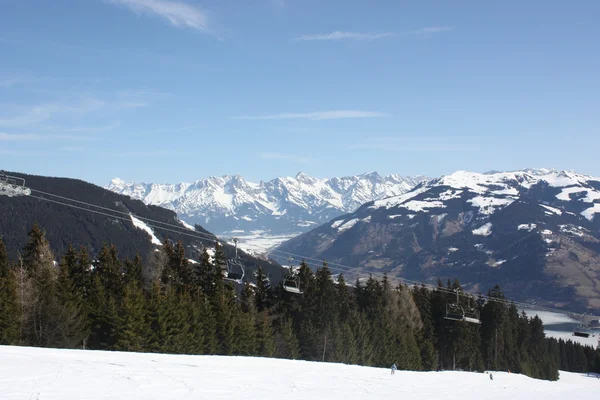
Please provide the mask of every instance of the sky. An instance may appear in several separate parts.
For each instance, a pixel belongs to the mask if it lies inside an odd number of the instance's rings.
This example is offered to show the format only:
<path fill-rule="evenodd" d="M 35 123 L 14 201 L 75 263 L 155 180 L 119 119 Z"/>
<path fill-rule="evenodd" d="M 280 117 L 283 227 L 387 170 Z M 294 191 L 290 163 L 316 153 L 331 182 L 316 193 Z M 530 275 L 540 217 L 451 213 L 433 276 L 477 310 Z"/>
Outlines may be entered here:
<path fill-rule="evenodd" d="M 541 167 L 563 169 L 599 176 L 600 120 L 600 2 L 594 0 L 573 2 L 544 0 L 488 2 L 481 1 L 273 0 L 0 0 L 0 169 L 41 175 L 79 178 L 103 186 L 116 176 L 129 181 L 172 183 L 237 173 L 254 182 L 303 173 L 318 177 L 344 176 L 376 171 L 381 174 L 426 175 L 433 177 L 464 169 L 479 172 Z"/>

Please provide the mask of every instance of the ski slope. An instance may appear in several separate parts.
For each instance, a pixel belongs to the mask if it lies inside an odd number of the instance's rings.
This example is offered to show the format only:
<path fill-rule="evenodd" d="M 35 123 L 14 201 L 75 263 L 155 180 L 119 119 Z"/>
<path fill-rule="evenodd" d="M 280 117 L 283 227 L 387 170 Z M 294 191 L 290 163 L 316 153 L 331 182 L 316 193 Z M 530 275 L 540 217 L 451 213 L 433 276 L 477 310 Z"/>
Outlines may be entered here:
<path fill-rule="evenodd" d="M 580 374 L 561 372 L 561 379 L 557 382 L 535 380 L 521 375 L 496 372 L 492 382 L 487 374 L 460 372 L 412 372 L 398 371 L 391 377 L 390 370 L 337 364 L 246 357 L 192 356 L 47 349 L 0 346 L 0 400 L 38 399 L 50 400 L 101 399 L 212 399 L 262 399 L 266 400 L 311 399 L 387 399 L 398 398 L 403 400 L 436 398 L 469 400 L 496 399 L 575 399 L 596 394 L 600 388 L 600 379 Z"/>

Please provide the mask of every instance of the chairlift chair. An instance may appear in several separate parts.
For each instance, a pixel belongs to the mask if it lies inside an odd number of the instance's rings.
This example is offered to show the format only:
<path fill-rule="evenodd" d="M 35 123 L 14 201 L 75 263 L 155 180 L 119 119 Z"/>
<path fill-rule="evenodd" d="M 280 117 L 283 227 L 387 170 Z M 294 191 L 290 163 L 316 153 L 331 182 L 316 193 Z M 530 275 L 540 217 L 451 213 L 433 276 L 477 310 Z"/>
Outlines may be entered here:
<path fill-rule="evenodd" d="M 586 332 L 576 331 L 574 332 L 573 332 L 572 336 L 580 337 L 584 338 L 588 338 L 590 335 L 590 334 Z"/>
<path fill-rule="evenodd" d="M 466 311 L 464 320 L 470 323 L 481 324 L 481 321 L 479 317 L 479 313 L 476 309 L 472 308 L 467 311 Z"/>
<path fill-rule="evenodd" d="M 224 279 L 229 281 L 233 281 L 237 283 L 241 283 L 245 275 L 245 269 L 243 265 L 238 258 L 237 247 L 238 238 L 233 238 L 235 245 L 235 258 L 227 261 L 227 266 L 226 273 Z"/>
<path fill-rule="evenodd" d="M 284 278 L 283 285 L 283 289 L 291 293 L 298 294 L 304 294 L 300 287 L 300 280 L 298 275 L 293 272 L 292 262 L 293 258 L 289 258 L 290 264 L 289 271 L 288 275 Z"/>
<path fill-rule="evenodd" d="M 466 319 L 465 318 L 464 310 L 460 305 L 456 304 L 447 304 L 446 307 L 446 313 L 444 318 L 448 320 L 458 321 L 462 321 Z"/>
<path fill-rule="evenodd" d="M 25 184 L 25 179 L 18 177 L 11 176 L 7 175 L 4 171 L 0 171 L 0 195 L 5 195 L 9 197 L 18 196 L 27 196 L 31 194 L 31 190 Z"/>
<path fill-rule="evenodd" d="M 448 320 L 469 322 L 470 323 L 481 324 L 478 310 L 475 308 L 470 306 L 470 299 L 469 302 L 469 306 L 465 312 L 465 308 L 460 305 L 459 294 L 459 290 L 455 288 L 456 296 L 456 303 L 450 303 L 446 305 L 446 313 L 444 318 Z"/>
<path fill-rule="evenodd" d="M 584 324 L 577 326 L 572 335 L 577 337 L 588 338 L 590 335 L 590 330 L 588 325 Z"/>

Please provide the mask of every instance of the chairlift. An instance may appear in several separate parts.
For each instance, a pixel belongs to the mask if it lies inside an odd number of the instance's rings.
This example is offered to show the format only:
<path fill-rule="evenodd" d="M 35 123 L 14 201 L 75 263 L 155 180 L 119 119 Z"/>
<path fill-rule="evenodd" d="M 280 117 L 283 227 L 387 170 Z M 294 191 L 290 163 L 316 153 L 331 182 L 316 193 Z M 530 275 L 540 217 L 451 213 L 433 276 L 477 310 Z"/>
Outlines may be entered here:
<path fill-rule="evenodd" d="M 474 307 L 470 307 L 470 298 L 469 300 L 469 304 L 466 310 L 463 306 L 460 305 L 459 294 L 459 290 L 455 288 L 456 296 L 456 303 L 452 303 L 446 304 L 446 313 L 444 318 L 448 320 L 457 321 L 463 321 L 477 324 L 481 324 L 480 318 L 478 310 Z"/>
<path fill-rule="evenodd" d="M 11 176 L 7 175 L 4 171 L 0 171 L 0 195 L 5 195 L 9 197 L 18 196 L 27 196 L 31 194 L 31 189 L 25 186 L 25 179 L 18 177 Z"/>
<path fill-rule="evenodd" d="M 458 321 L 462 321 L 465 320 L 465 315 L 464 310 L 461 305 L 455 304 L 447 304 L 446 307 L 446 313 L 444 318 L 448 320 Z"/>
<path fill-rule="evenodd" d="M 289 257 L 290 264 L 289 271 L 288 275 L 284 278 L 283 289 L 291 293 L 298 294 L 304 294 L 300 287 L 300 279 L 297 273 L 294 273 L 292 263 L 293 258 Z"/>
<path fill-rule="evenodd" d="M 224 279 L 229 281 L 233 281 L 237 283 L 241 283 L 245 275 L 245 268 L 241 262 L 238 258 L 237 246 L 238 240 L 237 238 L 233 238 L 235 245 L 235 258 L 227 261 L 227 265 L 225 273 Z"/>
<path fill-rule="evenodd" d="M 589 338 L 590 334 L 590 326 L 584 323 L 577 326 L 572 335 L 573 336 L 585 338 Z"/>

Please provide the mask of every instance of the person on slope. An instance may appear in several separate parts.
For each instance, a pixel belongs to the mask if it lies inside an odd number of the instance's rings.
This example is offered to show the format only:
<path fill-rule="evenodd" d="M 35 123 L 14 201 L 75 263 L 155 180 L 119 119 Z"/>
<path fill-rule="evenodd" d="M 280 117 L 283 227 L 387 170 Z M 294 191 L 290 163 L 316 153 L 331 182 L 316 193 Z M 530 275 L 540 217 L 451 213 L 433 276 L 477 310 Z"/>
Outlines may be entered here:
<path fill-rule="evenodd" d="M 394 375 L 397 368 L 395 362 L 391 367 L 391 374 Z"/>
<path fill-rule="evenodd" d="M 493 380 L 493 375 L 494 374 L 490 373 L 490 380 Z"/>

